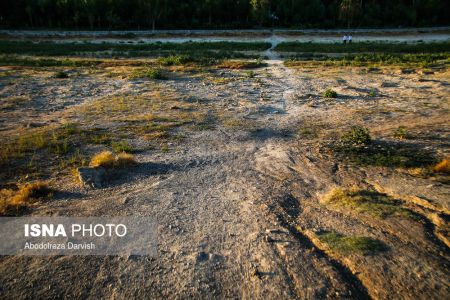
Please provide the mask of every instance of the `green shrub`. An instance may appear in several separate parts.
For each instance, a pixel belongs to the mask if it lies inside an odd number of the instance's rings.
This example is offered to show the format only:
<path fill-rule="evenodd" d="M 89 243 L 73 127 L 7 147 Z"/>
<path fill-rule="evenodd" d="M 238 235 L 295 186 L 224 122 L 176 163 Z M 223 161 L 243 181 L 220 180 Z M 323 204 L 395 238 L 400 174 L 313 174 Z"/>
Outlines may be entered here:
<path fill-rule="evenodd" d="M 359 147 L 368 145 L 371 141 L 370 131 L 366 128 L 361 126 L 355 126 L 351 128 L 351 130 L 347 132 L 342 136 L 341 141 L 342 142 L 344 146 L 353 147 Z"/>
<path fill-rule="evenodd" d="M 335 91 L 331 89 L 327 89 L 324 93 L 323 91 L 323 97 L 328 98 L 337 98 L 338 96 L 337 92 L 335 92 Z"/>

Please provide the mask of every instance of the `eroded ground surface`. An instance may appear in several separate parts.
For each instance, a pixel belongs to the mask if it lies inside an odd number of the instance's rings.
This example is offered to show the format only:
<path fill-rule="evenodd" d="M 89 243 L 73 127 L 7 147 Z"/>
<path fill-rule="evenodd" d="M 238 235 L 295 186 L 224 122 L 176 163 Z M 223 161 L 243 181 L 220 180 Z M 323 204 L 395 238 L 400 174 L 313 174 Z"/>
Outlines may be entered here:
<path fill-rule="evenodd" d="M 153 80 L 129 77 L 134 68 L 108 65 L 92 68 L 65 68 L 70 78 L 56 79 L 52 77 L 57 68 L 2 67 L 0 80 L 1 112 L 1 136 L 5 141 L 22 134 L 54 129 L 69 123 L 84 132 L 82 145 L 74 143 L 69 153 L 89 156 L 98 151 L 110 148 L 109 140 L 125 140 L 136 149 L 137 166 L 122 171 L 102 189 L 84 189 L 77 184 L 64 162 L 59 163 L 57 155 L 47 162 L 53 166 L 50 171 L 33 175 L 51 178 L 59 190 L 51 200 L 35 205 L 29 214 L 51 216 L 146 215 L 157 219 L 159 244 L 157 257 L 2 257 L 0 265 L 0 296 L 9 299 L 74 297 L 79 298 L 236 298 L 303 299 L 334 298 L 415 299 L 420 298 L 445 299 L 450 293 L 448 235 L 449 194 L 448 179 L 438 175 L 421 175 L 422 158 L 426 161 L 449 155 L 449 73 L 444 71 L 427 74 L 404 72 L 394 67 L 376 69 L 311 67 L 286 68 L 273 54 L 267 66 L 250 72 L 217 68 L 188 70 L 175 67 L 166 69 L 169 80 Z M 327 146 L 353 125 L 364 125 L 370 129 L 373 140 L 384 147 L 406 150 L 404 167 L 373 166 L 370 162 L 355 163 Z M 402 213 L 379 216 L 352 208 L 326 204 L 322 199 L 334 188 L 357 189 L 392 198 Z M 328 246 L 319 237 L 330 230 L 344 235 L 370 237 L 384 246 L 382 250 L 368 253 L 340 251 Z M 3 184 L 30 173 L 31 167 L 15 177 L 4 170 Z M 393 133 L 401 124 L 408 129 L 408 138 L 398 139 Z M 321 97 L 326 88 L 332 88 L 340 95 L 335 100 Z M 38 150 L 31 166 L 41 164 Z"/>

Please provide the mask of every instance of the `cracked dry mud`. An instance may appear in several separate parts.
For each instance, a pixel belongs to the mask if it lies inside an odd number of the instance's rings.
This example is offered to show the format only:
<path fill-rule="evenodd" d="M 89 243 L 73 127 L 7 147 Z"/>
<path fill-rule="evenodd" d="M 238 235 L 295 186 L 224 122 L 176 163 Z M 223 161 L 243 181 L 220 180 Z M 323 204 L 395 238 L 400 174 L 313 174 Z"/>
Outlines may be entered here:
<path fill-rule="evenodd" d="M 208 130 L 189 132 L 189 136 L 166 153 L 149 151 L 138 154 L 139 165 L 113 181 L 107 188 L 86 190 L 68 184 L 67 192 L 36 208 L 34 215 L 96 216 L 142 215 L 155 217 L 158 224 L 158 255 L 154 257 L 2 257 L 0 264 L 0 298 L 115 298 L 192 298 L 311 299 L 338 298 L 365 299 L 446 299 L 450 293 L 448 235 L 449 185 L 411 176 L 400 170 L 375 167 L 357 167 L 336 159 L 313 139 L 297 135 L 298 126 L 320 125 L 322 137 L 357 123 L 364 123 L 376 137 L 385 137 L 401 124 L 406 124 L 419 135 L 440 130 L 441 138 L 430 141 L 428 146 L 448 154 L 448 73 L 434 77 L 392 73 L 361 73 L 356 69 L 330 71 L 326 69 L 288 69 L 271 53 L 268 67 L 257 71 L 256 78 L 216 85 L 203 84 L 202 79 L 194 77 L 170 80 L 162 85 L 185 95 L 206 99 L 202 109 L 213 115 L 225 109 L 250 124 L 252 129 L 218 126 Z M 332 187 L 352 187 L 373 188 L 403 201 L 403 205 L 421 216 L 421 221 L 391 217 L 380 219 L 353 211 L 325 206 L 320 201 Z M 71 96 L 50 98 L 53 91 L 45 90 L 42 82 L 34 87 L 37 99 L 45 99 L 55 111 L 43 117 L 39 111 L 32 112 L 36 122 L 57 122 L 63 112 L 72 108 L 63 98 L 76 102 L 87 101 L 109 94 L 146 92 L 142 84 L 119 79 L 112 84 L 96 79 L 73 79 L 81 89 L 78 96 L 71 95 L 75 82 L 63 92 Z M 389 250 L 372 255 L 352 254 L 344 255 L 329 249 L 318 240 L 316 233 L 323 230 L 335 230 L 342 233 L 369 236 L 384 242 Z M 331 85 L 343 97 L 330 101 L 318 95 Z M 378 89 L 380 96 L 370 100 L 366 95 L 371 88 Z M 4 121 L 4 130 L 12 129 L 18 124 Z M 3 92 L 13 94 L 18 89 L 3 86 Z M 25 118 L 18 123 L 30 122 Z"/>

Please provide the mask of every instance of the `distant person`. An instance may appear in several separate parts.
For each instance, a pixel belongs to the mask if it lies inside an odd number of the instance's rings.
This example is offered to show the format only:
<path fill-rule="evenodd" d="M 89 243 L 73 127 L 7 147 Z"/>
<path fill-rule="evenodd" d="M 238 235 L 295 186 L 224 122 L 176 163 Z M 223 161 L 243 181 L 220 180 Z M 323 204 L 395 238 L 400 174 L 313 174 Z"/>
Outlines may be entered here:
<path fill-rule="evenodd" d="M 348 39 L 347 35 L 344 35 L 342 40 L 344 45 L 345 44 L 347 43 L 347 39 Z"/>
<path fill-rule="evenodd" d="M 347 39 L 348 39 L 348 43 L 351 44 L 352 42 L 352 37 L 350 34 Z"/>

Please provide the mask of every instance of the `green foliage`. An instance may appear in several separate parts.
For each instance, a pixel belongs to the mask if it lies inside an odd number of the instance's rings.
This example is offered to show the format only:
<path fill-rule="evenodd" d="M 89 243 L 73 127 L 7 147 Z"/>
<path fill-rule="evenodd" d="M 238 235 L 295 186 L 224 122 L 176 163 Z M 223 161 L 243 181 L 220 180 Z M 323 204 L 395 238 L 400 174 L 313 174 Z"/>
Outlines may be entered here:
<path fill-rule="evenodd" d="M 326 244 L 333 250 L 345 255 L 356 253 L 364 255 L 374 254 L 380 252 L 387 251 L 388 249 L 386 245 L 380 241 L 369 237 L 352 235 L 348 236 L 333 231 L 331 232 L 324 232 L 317 235 L 320 241 Z"/>
<path fill-rule="evenodd" d="M 368 145 L 371 141 L 370 133 L 368 129 L 364 127 L 360 126 L 355 126 L 351 128 L 351 130 L 347 132 L 342 136 L 341 141 L 342 142 L 344 146 L 351 147 L 359 147 Z"/>
<path fill-rule="evenodd" d="M 161 69 L 152 68 L 148 68 L 150 69 L 141 70 L 134 72 L 132 76 L 134 78 L 146 78 L 158 80 L 165 80 L 169 78 L 163 73 Z"/>
<path fill-rule="evenodd" d="M 335 92 L 335 91 L 331 89 L 327 89 L 324 93 L 323 91 L 323 97 L 328 98 L 337 98 L 338 96 L 337 92 Z"/>

